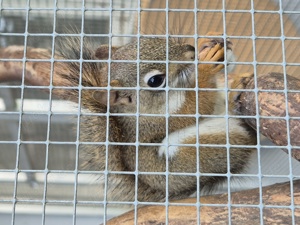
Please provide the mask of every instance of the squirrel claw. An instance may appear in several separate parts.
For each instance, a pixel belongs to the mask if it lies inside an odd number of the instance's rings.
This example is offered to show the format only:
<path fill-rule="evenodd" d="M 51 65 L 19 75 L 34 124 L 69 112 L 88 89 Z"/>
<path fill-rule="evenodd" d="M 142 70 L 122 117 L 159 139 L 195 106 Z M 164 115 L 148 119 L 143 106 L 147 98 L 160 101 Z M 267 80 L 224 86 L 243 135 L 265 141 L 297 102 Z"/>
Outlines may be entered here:
<path fill-rule="evenodd" d="M 253 78 L 254 74 L 252 73 L 242 73 L 244 74 L 240 74 L 233 77 L 233 80 L 230 85 L 231 89 L 246 89 L 246 87 L 250 80 Z M 240 91 L 230 91 L 229 94 L 229 106 L 231 111 L 234 112 L 240 107 L 240 96 L 242 92 Z"/>
<path fill-rule="evenodd" d="M 206 39 L 200 39 L 199 44 L 198 42 L 199 50 L 198 57 L 199 61 L 220 62 L 224 62 L 225 57 L 224 55 L 225 53 L 227 57 L 226 57 L 228 62 L 235 61 L 234 56 L 232 53 L 232 49 L 233 43 L 228 39 L 226 39 L 226 50 L 224 49 L 225 45 L 225 41 L 221 36 L 220 38 Z M 199 68 L 205 70 L 209 70 L 213 73 L 216 73 L 223 69 L 226 66 L 222 63 L 213 63 L 211 64 L 203 64 L 199 66 Z M 218 33 L 210 32 L 206 35 L 215 36 L 219 36 L 223 34 Z M 227 68 L 230 70 L 233 68 Z"/>
<path fill-rule="evenodd" d="M 255 75 L 252 73 L 245 73 L 241 74 L 233 76 L 233 80 L 231 84 L 231 88 L 234 89 L 245 89 L 246 86 L 253 77 Z"/>
<path fill-rule="evenodd" d="M 203 62 L 203 61 L 214 62 L 220 62 L 224 61 L 224 47 L 219 43 L 214 42 L 216 41 L 211 41 L 208 45 L 207 43 L 203 45 L 202 50 L 199 54 L 199 60 Z M 205 70 L 209 70 L 213 73 L 215 73 L 219 71 L 224 68 L 224 64 L 217 64 L 213 63 L 211 64 L 203 64 L 199 66 L 201 70 L 202 69 Z"/>

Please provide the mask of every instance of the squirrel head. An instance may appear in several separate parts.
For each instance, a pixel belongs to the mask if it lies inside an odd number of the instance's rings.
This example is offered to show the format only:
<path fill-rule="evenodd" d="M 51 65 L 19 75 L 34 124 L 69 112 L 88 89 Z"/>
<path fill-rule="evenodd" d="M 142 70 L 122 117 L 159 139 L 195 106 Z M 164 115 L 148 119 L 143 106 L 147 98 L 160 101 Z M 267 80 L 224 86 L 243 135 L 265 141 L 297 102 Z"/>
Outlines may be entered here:
<path fill-rule="evenodd" d="M 175 111 L 179 108 L 178 101 L 184 99 L 184 91 L 179 88 L 193 88 L 195 80 L 195 65 L 193 62 L 195 58 L 195 48 L 191 45 L 179 43 L 169 39 L 168 44 L 166 39 L 154 38 L 141 38 L 139 42 L 135 41 L 121 47 L 112 49 L 112 58 L 113 62 L 110 65 L 110 79 L 112 87 L 118 87 L 110 97 L 111 106 L 115 111 L 125 113 L 135 113 L 137 110 L 137 102 L 139 102 L 139 113 L 166 113 L 166 97 L 168 94 L 169 110 L 169 114 Z M 166 87 L 170 89 L 166 95 Z M 106 73 L 108 73 L 108 67 L 105 67 Z M 176 87 L 176 91 L 171 89 Z"/>

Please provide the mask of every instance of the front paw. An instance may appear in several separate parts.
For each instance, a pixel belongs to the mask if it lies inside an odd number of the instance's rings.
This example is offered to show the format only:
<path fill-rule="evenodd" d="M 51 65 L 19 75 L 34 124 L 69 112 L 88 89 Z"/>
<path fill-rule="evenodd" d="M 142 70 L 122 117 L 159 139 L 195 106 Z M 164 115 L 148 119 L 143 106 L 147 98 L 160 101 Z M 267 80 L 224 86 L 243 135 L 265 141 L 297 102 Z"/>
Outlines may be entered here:
<path fill-rule="evenodd" d="M 165 146 L 160 146 L 158 153 L 160 157 L 163 157 L 164 155 L 165 158 L 172 159 L 176 154 L 178 150 L 178 146 L 169 146 L 163 145 Z M 167 144 L 165 143 L 163 142 L 163 144 Z"/>
<path fill-rule="evenodd" d="M 200 40 L 198 45 L 199 47 L 199 51 L 198 58 L 200 62 L 224 62 L 224 52 L 225 54 L 224 45 L 224 39 L 222 38 L 215 38 L 211 39 L 202 39 Z M 222 63 L 213 63 L 211 64 L 200 64 L 199 69 L 203 71 L 204 72 L 209 72 L 213 74 L 218 72 L 224 68 L 224 64 Z M 226 57 L 228 62 L 234 61 L 234 56 L 232 53 L 232 42 L 228 40 L 226 40 L 226 53 L 227 57 Z M 218 36 L 221 34 L 215 33 L 209 33 L 207 35 L 214 36 Z"/>

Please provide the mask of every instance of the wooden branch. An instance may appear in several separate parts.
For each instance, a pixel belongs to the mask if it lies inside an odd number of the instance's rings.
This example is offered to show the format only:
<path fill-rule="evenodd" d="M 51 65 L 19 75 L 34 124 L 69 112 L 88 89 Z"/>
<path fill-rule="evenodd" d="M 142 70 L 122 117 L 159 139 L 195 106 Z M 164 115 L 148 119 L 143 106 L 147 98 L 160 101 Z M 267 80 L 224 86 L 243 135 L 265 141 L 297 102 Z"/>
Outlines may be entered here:
<path fill-rule="evenodd" d="M 294 119 L 291 117 L 300 117 L 300 93 L 290 92 L 285 96 L 284 92 L 277 93 L 279 92 L 266 91 L 268 92 L 259 92 L 258 95 L 259 110 L 258 114 L 261 116 L 278 117 L 283 117 L 281 118 L 259 118 L 259 132 L 270 139 L 275 144 L 281 146 L 285 146 L 288 144 L 287 126 L 286 117 L 289 116 L 289 123 L 290 143 L 291 145 L 300 147 L 300 119 Z M 257 88 L 260 90 L 284 90 L 284 75 L 279 73 L 269 73 L 269 74 L 258 76 L 257 81 Z M 247 115 L 256 116 L 256 109 L 255 92 L 243 92 L 240 96 L 239 101 L 240 105 L 238 111 L 243 115 Z M 300 80 L 286 74 L 287 84 L 287 90 L 289 91 L 293 90 L 300 91 Z M 292 156 L 300 162 L 300 149 L 292 148 Z M 246 119 L 246 122 L 252 127 L 257 130 L 256 123 L 256 119 Z M 246 89 L 252 89 L 255 87 L 254 78 L 246 85 Z M 287 98 L 288 111 L 288 115 L 287 115 L 286 104 L 286 100 Z M 286 146 L 283 150 L 287 152 Z"/>
<path fill-rule="evenodd" d="M 23 79 L 25 85 L 40 86 L 46 86 L 43 90 L 48 92 L 47 86 L 53 85 L 52 93 L 62 99 L 78 102 L 77 92 L 73 90 L 78 89 L 79 79 L 79 72 L 76 67 L 74 62 L 71 66 L 71 62 L 61 61 L 66 59 L 59 55 L 55 54 L 53 60 L 51 52 L 49 49 L 26 47 L 26 55 L 24 55 L 24 46 L 9 46 L 4 48 L 0 48 L 0 83 L 5 82 L 17 81 L 21 83 Z M 60 87 L 74 87 L 74 89 L 65 89 Z M 54 61 L 52 66 L 50 60 Z M 99 78 L 96 76 L 95 80 Z M 52 82 L 50 84 L 51 78 Z"/>
<path fill-rule="evenodd" d="M 8 47 L 0 49 L 0 83 L 5 82 L 17 81 L 20 82 L 24 79 L 24 85 L 41 86 L 49 86 L 51 78 L 52 76 L 52 86 L 57 88 L 52 90 L 52 93 L 60 97 L 60 98 L 76 102 L 77 100 L 76 96 L 72 96 L 71 90 L 61 89 L 58 87 L 72 87 L 74 86 L 70 80 L 62 78 L 61 74 L 69 74 L 69 67 L 67 62 L 53 62 L 53 69 L 51 72 L 51 51 L 47 49 L 27 47 L 26 50 L 26 54 L 24 57 L 24 46 L 8 46 Z M 56 59 L 64 59 L 56 54 L 54 57 Z M 42 88 L 45 92 L 50 90 Z M 25 62 L 22 62 L 23 58 L 26 58 Z"/>
<path fill-rule="evenodd" d="M 23 64 L 22 60 L 24 57 L 24 46 L 8 46 L 8 47 L 0 49 L 0 58 L 5 60 L 0 60 L 0 82 L 11 81 L 22 81 L 23 72 L 24 70 L 24 80 L 25 84 L 40 86 L 47 86 L 50 84 L 51 64 L 50 62 L 43 62 L 43 60 L 51 60 L 51 53 L 49 50 L 40 48 L 32 48 L 28 47 L 26 50 L 26 59 L 38 59 L 35 62 L 27 61 Z M 39 58 L 42 61 L 38 61 Z M 54 78 L 54 82 L 56 81 Z"/>
<path fill-rule="evenodd" d="M 258 188 L 256 189 L 231 193 L 231 204 L 239 204 L 231 207 L 231 214 L 229 218 L 228 206 L 201 206 L 199 212 L 201 224 L 227 224 L 230 219 L 232 224 L 252 225 L 261 224 L 261 217 L 265 225 L 266 224 L 292 224 L 292 211 L 289 207 L 293 198 L 295 206 L 299 207 L 300 203 L 300 180 L 293 182 L 293 195 L 291 195 L 289 182 L 281 184 L 277 184 L 266 187 L 263 188 L 262 193 L 263 215 L 261 215 L 259 206 L 260 202 L 260 192 Z M 168 223 L 171 225 L 179 225 L 186 224 L 190 225 L 197 224 L 198 215 L 196 206 L 169 206 L 168 211 Z M 137 225 L 158 225 L 166 223 L 166 208 L 163 206 L 146 206 L 138 209 L 137 214 Z M 134 224 L 135 214 L 133 210 L 118 217 L 112 219 L 105 224 L 109 225 L 130 225 Z M 228 204 L 228 194 L 221 194 L 223 195 L 204 196 L 199 199 L 202 204 Z M 294 212 L 295 218 L 295 224 L 300 224 L 300 208 L 296 208 Z M 175 201 L 178 203 L 183 203 L 196 204 L 196 199 L 194 198 Z"/>

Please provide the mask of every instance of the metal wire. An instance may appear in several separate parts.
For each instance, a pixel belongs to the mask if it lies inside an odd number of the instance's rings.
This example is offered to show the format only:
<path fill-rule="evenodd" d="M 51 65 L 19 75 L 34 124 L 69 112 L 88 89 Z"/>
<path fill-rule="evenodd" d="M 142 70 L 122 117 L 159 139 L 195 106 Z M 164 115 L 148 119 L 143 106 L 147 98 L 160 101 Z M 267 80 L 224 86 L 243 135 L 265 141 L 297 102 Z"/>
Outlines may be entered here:
<path fill-rule="evenodd" d="M 98 89 L 108 90 L 108 100 L 110 96 L 109 90 L 122 90 L 129 89 L 138 91 L 151 89 L 138 86 L 134 88 L 102 87 L 83 87 L 80 80 L 78 87 L 79 99 L 75 109 L 64 112 L 56 112 L 52 102 L 56 99 L 52 92 L 56 89 L 74 89 L 74 87 L 63 87 L 53 86 L 51 76 L 49 86 L 32 86 L 24 84 L 24 76 L 21 83 L 7 83 L 1 84 L 0 89 L 9 92 L 13 101 L 20 98 L 20 104 L 19 108 L 0 111 L 0 122 L 1 130 L 6 130 L 2 124 L 14 124 L 16 132 L 11 138 L 6 139 L 0 135 L 0 158 L 13 158 L 10 154 L 14 154 L 14 161 L 5 162 L 0 159 L 0 182 L 7 183 L 12 190 L 9 195 L 0 187 L 0 217 L 9 214 L 9 224 L 14 225 L 20 224 L 22 212 L 19 208 L 23 205 L 30 207 L 39 206 L 41 211 L 38 224 L 48 225 L 49 211 L 51 204 L 55 206 L 72 207 L 71 211 L 56 212 L 57 214 L 70 216 L 69 224 L 80 224 L 81 217 L 80 210 L 85 207 L 89 208 L 97 207 L 97 215 L 92 215 L 98 223 L 102 222 L 106 224 L 109 219 L 123 211 L 118 209 L 117 205 L 131 205 L 134 209 L 134 223 L 138 225 L 138 206 L 143 205 L 165 206 L 165 224 L 170 224 L 169 217 L 169 206 L 197 206 L 197 224 L 201 224 L 201 215 L 200 210 L 202 206 L 217 207 L 226 207 L 228 211 L 228 220 L 223 223 L 232 224 L 232 208 L 239 207 L 258 208 L 260 215 L 260 224 L 264 224 L 264 208 L 291 209 L 292 224 L 296 225 L 295 212 L 300 207 L 295 204 L 292 196 L 290 206 L 268 205 L 264 204 L 262 191 L 264 184 L 264 179 L 275 179 L 290 180 L 290 195 L 294 196 L 293 181 L 300 178 L 300 166 L 296 165 L 291 153 L 292 149 L 289 128 L 289 119 L 300 119 L 300 117 L 289 117 L 287 99 L 288 93 L 299 93 L 300 90 L 288 90 L 286 78 L 284 82 L 285 86 L 284 90 L 259 90 L 255 79 L 255 88 L 247 91 L 255 93 L 256 98 L 256 111 L 259 112 L 258 93 L 271 91 L 285 94 L 287 112 L 285 117 L 263 116 L 258 114 L 254 116 L 246 116 L 228 115 L 228 98 L 227 93 L 233 90 L 228 87 L 228 70 L 225 66 L 225 88 L 176 88 L 166 87 L 160 89 L 166 92 L 166 114 L 154 114 L 140 113 L 138 107 L 135 113 L 94 113 L 83 111 L 81 107 L 81 91 Z M 0 59 L 0 62 L 22 62 L 24 75 L 26 62 L 51 62 L 51 74 L 53 74 L 55 62 L 78 62 L 82 71 L 82 63 L 96 61 L 83 59 L 82 53 L 84 38 L 99 38 L 106 41 L 110 46 L 124 44 L 133 39 L 138 40 L 137 60 L 111 60 L 112 49 L 109 49 L 109 59 L 100 61 L 107 63 L 109 73 L 111 63 L 125 62 L 137 64 L 137 72 L 141 63 L 191 63 L 185 62 L 168 60 L 168 50 L 165 61 L 157 61 L 143 60 L 139 58 L 140 39 L 146 37 L 165 38 L 168 46 L 169 38 L 180 38 L 193 39 L 193 44 L 198 52 L 198 39 L 207 36 L 198 31 L 202 21 L 197 17 L 203 13 L 213 13 L 222 15 L 222 22 L 223 38 L 251 41 L 252 60 L 248 61 L 238 60 L 229 64 L 237 66 L 253 66 L 255 78 L 259 75 L 258 66 L 281 67 L 284 75 L 288 74 L 288 68 L 295 67 L 300 69 L 300 61 L 290 61 L 290 56 L 293 52 L 287 50 L 288 46 L 287 41 L 295 42 L 300 41 L 299 35 L 291 36 L 287 35 L 286 20 L 290 19 L 294 24 L 295 33 L 300 34 L 300 3 L 291 0 L 287 1 L 267 1 L 277 6 L 274 10 L 257 8 L 256 0 L 249 0 L 250 7 L 246 9 L 231 9 L 229 1 L 222 0 L 222 8 L 200 8 L 200 1 L 193 1 L 193 8 L 171 8 L 171 3 L 166 0 L 164 8 L 144 8 L 144 0 L 124 1 L 109 0 L 105 1 L 78 0 L 74 1 L 62 0 L 55 0 L 41 3 L 33 0 L 0 0 L 0 41 L 1 47 L 14 44 L 28 45 L 30 38 L 51 38 L 51 46 L 44 46 L 52 49 L 50 59 L 26 59 L 27 48 L 24 48 L 23 59 Z M 226 144 L 219 145 L 213 144 L 200 144 L 198 138 L 195 144 L 177 144 L 169 143 L 170 133 L 166 133 L 166 143 L 139 143 L 139 116 L 188 117 L 195 118 L 197 134 L 199 137 L 199 118 L 226 118 Z M 166 172 L 143 172 L 138 170 L 139 146 L 171 146 L 192 146 L 198 149 L 202 147 L 223 147 L 227 149 L 227 165 L 228 170 L 226 174 L 200 172 L 199 157 L 202 151 L 197 151 L 197 171 L 193 173 L 169 172 L 168 152 L 166 152 Z M 199 203 L 202 197 L 199 184 L 196 191 L 197 204 L 169 202 L 168 193 L 169 184 L 168 177 L 172 175 L 196 176 L 198 184 L 201 176 L 208 176 L 225 177 L 228 200 L 227 204 L 209 204 Z M 257 173 L 230 174 L 230 147 L 249 148 L 249 145 L 233 145 L 229 143 L 229 125 L 227 121 L 231 118 L 255 118 L 258 132 L 257 136 L 258 144 L 250 147 L 257 149 Z M 85 171 L 80 169 L 79 151 L 82 145 L 106 145 L 106 168 L 108 168 L 108 148 L 113 145 L 136 146 L 136 167 L 134 171 Z M 168 95 L 171 90 L 194 90 L 198 100 L 198 89 L 205 91 L 218 91 L 226 93 L 226 113 L 222 115 L 199 115 L 197 101 L 196 114 L 175 115 L 169 112 Z M 164 202 L 138 202 L 138 191 L 139 175 L 164 175 L 166 179 L 166 197 Z M 110 174 L 130 175 L 135 176 L 135 200 L 131 202 L 111 201 L 107 198 L 108 178 Z M 109 116 L 136 116 L 136 141 L 132 143 L 110 142 L 109 137 Z M 284 146 L 273 146 L 263 143 L 259 134 L 260 128 L 260 120 L 265 118 L 282 119 L 286 121 L 288 145 Z M 235 204 L 231 202 L 231 192 L 234 188 L 233 180 L 242 177 L 255 179 L 260 192 L 259 204 Z M 102 142 L 88 142 L 80 140 L 80 120 L 81 116 L 102 116 L 107 118 L 106 140 Z M 264 174 L 262 153 L 266 149 L 279 150 L 284 147 L 288 150 L 288 174 Z M 80 37 L 80 44 L 81 54 L 80 59 L 55 59 L 56 38 Z M 51 145 L 74 146 L 72 157 L 74 167 L 71 171 L 65 167 L 50 168 Z M 165 13 L 165 34 L 142 34 L 142 28 L 143 24 L 142 13 Z M 229 13 L 251 14 L 251 34 L 240 35 L 230 34 L 228 27 Z M 192 34 L 171 34 L 172 29 L 170 13 L 193 13 L 194 26 Z M 273 36 L 265 33 L 261 35 L 257 33 L 257 28 L 260 24 L 256 21 L 256 14 L 279 15 L 280 34 Z M 259 50 L 258 41 L 280 41 L 282 61 L 260 61 L 258 55 Z M 75 139 L 68 137 L 64 140 L 51 140 L 51 134 L 53 130 L 53 124 L 72 124 L 64 119 L 55 119 L 54 116 L 75 116 Z M 25 110 L 27 91 L 35 93 L 36 89 L 48 89 L 50 94 L 43 98 L 46 102 L 49 110 L 45 112 L 36 110 L 30 111 Z M 52 20 L 52 29 L 51 33 L 46 32 L 30 31 L 33 13 L 42 13 L 36 18 L 44 17 Z M 28 123 L 36 124 L 37 131 L 25 135 L 38 135 L 39 124 L 46 123 L 46 134 L 44 140 L 24 139 L 23 128 Z M 77 21 L 78 33 L 57 32 L 61 27 L 61 13 Z M 101 14 L 99 18 L 108 22 L 106 30 L 87 32 L 88 24 L 96 18 L 96 14 Z M 35 158 L 33 154 L 29 154 L 31 145 L 45 145 L 45 158 Z M 104 186 L 99 197 L 92 196 L 99 194 L 98 186 L 94 185 L 96 178 L 101 175 L 105 178 L 101 181 Z M 58 190 L 63 192 L 72 186 L 72 192 L 65 196 L 51 193 L 52 185 Z M 24 22 L 23 30 L 16 30 L 10 24 L 16 25 L 21 18 Z M 39 199 L 32 194 L 36 183 L 42 194 Z M 20 198 L 20 194 L 27 184 L 31 189 L 24 198 Z M 34 160 L 44 160 L 44 168 L 35 168 Z M 21 168 L 24 151 L 26 154 L 29 167 Z M 16 146 L 14 153 L 6 153 L 3 149 L 10 145 Z M 91 185 L 95 193 L 84 193 L 83 189 Z M 1 210 L 4 206 L 10 205 L 12 210 L 8 213 Z M 92 177 L 89 182 L 80 177 L 88 174 Z M 59 175 L 63 178 L 50 179 L 53 174 Z M 22 43 L 13 43 L 13 39 L 17 42 L 18 38 L 22 38 Z M 69 152 L 65 151 L 64 160 L 68 159 Z M 196 71 L 196 84 L 198 84 L 198 71 Z M 26 119 L 26 115 L 33 116 L 34 119 Z M 225 55 L 224 65 L 227 65 L 227 56 Z M 208 62 L 199 62 L 195 60 L 195 65 Z M 41 98 L 32 93 L 35 99 Z M 293 149 L 299 149 L 300 146 L 293 146 Z M 165 127 L 169 127 L 168 118 Z M 137 26 L 136 33 L 133 26 Z M 136 82 L 139 84 L 139 75 Z M 242 91 L 237 88 L 233 91 Z M 139 94 L 136 101 L 139 102 Z"/>

